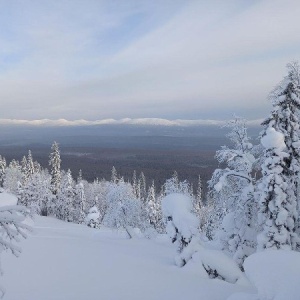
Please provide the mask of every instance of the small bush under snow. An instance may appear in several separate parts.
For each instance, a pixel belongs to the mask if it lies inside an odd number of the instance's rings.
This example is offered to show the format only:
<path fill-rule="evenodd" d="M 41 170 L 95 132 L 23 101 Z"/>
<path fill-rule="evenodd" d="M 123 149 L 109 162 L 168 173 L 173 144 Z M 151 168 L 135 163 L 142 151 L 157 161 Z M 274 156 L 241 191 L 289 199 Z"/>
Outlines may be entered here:
<path fill-rule="evenodd" d="M 173 243 L 177 244 L 177 249 L 178 253 L 182 253 L 183 249 L 192 241 L 193 236 L 197 235 L 198 231 L 199 222 L 195 215 L 192 212 L 193 208 L 192 199 L 188 196 L 181 194 L 175 193 L 168 195 L 162 199 L 162 208 L 163 214 L 167 221 L 167 225 L 166 227 L 167 233 Z M 176 260 L 176 264 L 179 266 L 182 266 L 186 264 L 187 260 L 179 255 Z"/>
<path fill-rule="evenodd" d="M 95 206 L 93 206 L 93 207 L 89 209 L 88 215 L 86 216 L 85 223 L 90 227 L 94 228 L 98 228 L 100 227 L 100 223 L 99 220 L 100 214 L 98 208 Z"/>

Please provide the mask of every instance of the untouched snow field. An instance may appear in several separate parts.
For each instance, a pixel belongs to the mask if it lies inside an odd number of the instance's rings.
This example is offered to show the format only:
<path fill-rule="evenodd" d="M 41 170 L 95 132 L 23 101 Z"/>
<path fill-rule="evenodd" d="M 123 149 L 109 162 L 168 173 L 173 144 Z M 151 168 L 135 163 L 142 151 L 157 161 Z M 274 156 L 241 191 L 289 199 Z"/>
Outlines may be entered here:
<path fill-rule="evenodd" d="M 126 234 L 105 228 L 95 229 L 86 226 L 63 222 L 49 217 L 37 217 L 35 219 L 34 231 L 27 240 L 20 242 L 23 251 L 19 259 L 8 253 L 2 254 L 2 263 L 5 275 L 1 278 L 1 284 L 6 288 L 5 300 L 116 300 L 150 300 L 167 299 L 178 300 L 185 299 L 222 300 L 237 292 L 256 293 L 249 288 L 231 284 L 219 280 L 203 279 L 199 277 L 197 268 L 179 268 L 174 264 L 175 248 L 164 235 L 155 240 L 139 239 L 127 239 Z"/>

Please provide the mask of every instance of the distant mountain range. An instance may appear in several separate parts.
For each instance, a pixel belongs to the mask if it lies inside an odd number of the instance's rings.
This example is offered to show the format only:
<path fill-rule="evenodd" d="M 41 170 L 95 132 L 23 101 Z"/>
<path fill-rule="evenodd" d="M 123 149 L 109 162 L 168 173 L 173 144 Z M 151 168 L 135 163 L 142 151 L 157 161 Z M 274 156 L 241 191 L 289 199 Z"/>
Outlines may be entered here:
<path fill-rule="evenodd" d="M 210 126 L 208 125 L 217 126 L 222 126 L 227 122 L 223 120 L 205 120 L 201 119 L 193 120 L 187 120 L 179 119 L 171 120 L 159 118 L 124 118 L 119 120 L 113 119 L 105 119 L 92 121 L 84 120 L 85 119 L 76 120 L 56 119 L 58 120 L 44 119 L 36 120 L 4 119 L 0 119 L 0 125 L 18 125 L 25 126 L 23 125 L 32 126 L 49 126 L 53 127 L 58 126 L 81 126 L 104 125 L 136 125 L 143 126 L 141 125 L 150 126 L 180 126 L 184 127 L 193 126 Z M 258 126 L 263 121 L 260 119 L 256 120 L 250 120 L 247 122 L 248 126 Z"/>

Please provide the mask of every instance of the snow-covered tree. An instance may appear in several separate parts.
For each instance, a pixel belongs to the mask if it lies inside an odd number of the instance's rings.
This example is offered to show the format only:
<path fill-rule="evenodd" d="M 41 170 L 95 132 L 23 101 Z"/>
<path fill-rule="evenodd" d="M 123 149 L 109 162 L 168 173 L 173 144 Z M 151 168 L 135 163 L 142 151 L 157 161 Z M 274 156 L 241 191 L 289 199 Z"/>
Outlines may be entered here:
<path fill-rule="evenodd" d="M 4 251 L 10 251 L 14 255 L 18 257 L 21 253 L 21 249 L 16 243 L 20 242 L 21 238 L 27 238 L 27 232 L 32 230 L 29 226 L 24 223 L 26 217 L 31 216 L 29 212 L 25 207 L 16 205 L 11 205 L 9 206 L 1 206 L 0 209 L 0 254 Z M 3 297 L 5 291 L 1 286 L 0 288 Z M 13 196 L 5 193 L 5 197 L 6 196 L 12 197 Z M 3 273 L 0 263 L 0 273 Z"/>
<path fill-rule="evenodd" d="M 26 184 L 30 176 L 29 172 L 28 174 L 27 160 L 26 156 L 23 156 L 22 161 L 21 159 L 21 164 L 22 180 L 22 184 Z"/>
<path fill-rule="evenodd" d="M 30 176 L 35 173 L 35 166 L 34 164 L 32 155 L 31 150 L 28 151 L 27 162 L 27 166 L 26 164 L 27 172 L 28 176 Z"/>
<path fill-rule="evenodd" d="M 133 191 L 135 195 L 135 197 L 139 199 L 140 192 L 138 192 L 138 183 L 137 179 L 136 170 L 134 170 L 132 178 L 132 185 Z"/>
<path fill-rule="evenodd" d="M 156 228 L 158 219 L 158 213 L 156 200 L 155 187 L 154 183 L 153 181 L 151 186 L 150 186 L 148 190 L 147 201 L 147 218 L 149 222 L 149 223 L 152 227 Z"/>
<path fill-rule="evenodd" d="M 202 182 L 200 174 L 198 178 L 198 183 L 196 195 L 193 200 L 193 207 L 195 215 L 201 220 L 201 211 L 203 207 L 202 196 Z"/>
<path fill-rule="evenodd" d="M 299 120 L 300 110 L 300 68 L 298 62 L 292 62 L 287 65 L 288 73 L 280 83 L 275 88 L 270 94 L 270 98 L 273 106 L 270 116 L 262 123 L 265 127 L 264 134 L 268 128 L 272 127 L 277 131 L 283 134 L 286 147 L 283 151 L 288 154 L 284 159 L 286 167 L 283 171 L 283 175 L 289 186 L 287 192 L 288 210 L 290 217 L 293 221 L 289 226 L 289 230 L 292 232 L 291 237 L 292 249 L 296 249 L 300 250 L 299 236 L 300 232 L 300 200 L 299 189 L 300 155 L 300 124 Z"/>
<path fill-rule="evenodd" d="M 34 173 L 40 173 L 42 170 L 42 168 L 40 164 L 36 161 L 35 160 L 33 164 L 34 166 Z"/>
<path fill-rule="evenodd" d="M 85 216 L 86 199 L 85 195 L 84 186 L 82 182 L 79 182 L 75 187 L 75 192 L 73 204 L 73 222 L 80 224 L 84 222 Z"/>
<path fill-rule="evenodd" d="M 51 152 L 49 158 L 49 162 L 51 178 L 51 190 L 53 194 L 53 195 L 57 195 L 58 191 L 59 192 L 61 180 L 61 161 L 59 148 L 57 142 L 54 142 L 51 148 Z"/>
<path fill-rule="evenodd" d="M 51 190 L 51 178 L 49 174 L 47 169 L 45 170 L 41 170 L 40 172 L 36 173 L 39 181 L 38 188 L 40 209 L 39 210 L 41 215 L 46 216 L 50 214 L 51 212 L 51 203 L 52 205 L 53 196 Z"/>
<path fill-rule="evenodd" d="M 192 198 L 193 196 L 193 191 L 191 186 L 187 180 L 181 181 L 179 181 L 177 172 L 175 171 L 174 171 L 173 175 L 169 180 L 168 178 L 163 186 L 163 191 L 165 195 L 176 193 L 184 194 Z"/>
<path fill-rule="evenodd" d="M 83 179 L 82 175 L 82 171 L 80 168 L 77 179 L 77 183 L 80 183 Z"/>
<path fill-rule="evenodd" d="M 26 207 L 30 209 L 33 214 L 36 213 L 40 213 L 40 205 L 39 201 L 40 199 L 39 188 L 39 183 L 38 176 L 36 173 L 34 177 L 33 174 L 27 181 L 19 185 L 18 190 L 18 200 L 19 198 L 18 204 Z"/>
<path fill-rule="evenodd" d="M 251 175 L 253 163 L 256 161 L 251 151 L 252 145 L 247 134 L 247 130 L 244 119 L 237 117 L 230 121 L 227 125 L 232 131 L 227 135 L 233 144 L 232 148 L 225 146 L 215 154 L 219 163 L 225 163 L 227 168 L 215 170 L 209 183 L 210 191 L 210 195 L 213 197 L 215 210 L 215 220 L 212 222 L 218 224 L 219 229 L 217 232 L 218 238 L 221 243 L 222 249 L 230 255 L 234 257 L 241 267 L 246 257 L 255 251 L 256 247 L 256 235 L 255 220 L 257 213 L 257 207 L 254 198 L 254 180 Z"/>
<path fill-rule="evenodd" d="M 118 176 L 116 168 L 113 166 L 111 172 L 111 182 L 113 183 L 117 183 L 118 181 Z"/>
<path fill-rule="evenodd" d="M 127 232 L 130 238 L 131 236 L 131 228 L 141 228 L 141 221 L 140 217 L 141 213 L 141 209 L 140 200 L 136 199 L 132 190 L 132 186 L 122 180 L 119 180 L 118 183 L 111 183 L 107 195 L 107 210 L 103 220 L 103 223 L 107 226 L 113 228 L 124 228 Z"/>
<path fill-rule="evenodd" d="M 0 155 L 0 187 L 3 187 L 4 180 L 5 176 L 6 166 L 6 162 L 5 158 Z"/>
<path fill-rule="evenodd" d="M 4 189 L 8 191 L 13 194 L 17 195 L 19 186 L 22 180 L 22 175 L 21 168 L 17 161 L 13 160 L 6 169 L 5 174 L 3 185 Z"/>
<path fill-rule="evenodd" d="M 147 197 L 147 193 L 146 180 L 145 176 L 143 172 L 140 173 L 140 174 L 138 183 L 140 192 L 139 198 L 143 203 L 145 207 L 146 202 L 145 202 Z"/>
<path fill-rule="evenodd" d="M 290 212 L 291 208 L 288 201 L 288 189 L 292 188 L 287 181 L 285 174 L 287 166 L 285 159 L 288 158 L 288 154 L 282 150 L 286 148 L 284 135 L 280 132 L 276 131 L 273 127 L 269 127 L 266 131 L 266 134 L 262 137 L 261 142 L 265 149 L 265 159 L 262 168 L 262 172 L 263 176 L 262 181 L 259 186 L 260 194 L 259 204 L 260 204 L 259 220 L 262 226 L 262 231 L 258 237 L 258 249 L 276 249 L 291 250 L 294 232 L 294 221 L 293 216 Z"/>
<path fill-rule="evenodd" d="M 86 222 L 87 226 L 94 228 L 100 228 L 100 219 L 99 221 L 100 214 L 98 208 L 95 206 L 93 206 L 93 207 L 89 209 L 88 213 L 85 219 L 85 224 Z"/>
<path fill-rule="evenodd" d="M 70 169 L 64 174 L 62 174 L 61 185 L 58 195 L 56 205 L 56 213 L 55 213 L 58 218 L 69 222 L 73 221 L 74 212 L 73 209 L 73 203 L 75 194 L 74 179 L 73 181 L 72 175 Z"/>
<path fill-rule="evenodd" d="M 172 242 L 176 244 L 177 248 L 178 255 L 175 260 L 178 266 L 184 266 L 187 262 L 185 258 L 180 255 L 183 251 L 185 247 L 187 247 L 192 240 L 193 237 L 197 236 L 199 223 L 195 215 L 192 213 L 193 209 L 192 199 L 185 195 L 181 194 L 170 194 L 162 199 L 162 208 L 163 214 L 167 222 L 166 231 Z"/>

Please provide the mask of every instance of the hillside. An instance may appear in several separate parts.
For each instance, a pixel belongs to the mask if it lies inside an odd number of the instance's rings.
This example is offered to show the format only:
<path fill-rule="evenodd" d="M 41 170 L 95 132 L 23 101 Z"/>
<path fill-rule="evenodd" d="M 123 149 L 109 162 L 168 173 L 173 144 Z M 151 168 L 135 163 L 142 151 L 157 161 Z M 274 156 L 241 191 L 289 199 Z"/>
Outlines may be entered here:
<path fill-rule="evenodd" d="M 21 243 L 23 252 L 18 259 L 8 253 L 2 256 L 4 275 L 1 280 L 6 290 L 5 300 L 82 300 L 86 299 L 93 300 L 120 300 L 145 300 L 168 299 L 176 300 L 191 299 L 219 300 L 226 299 L 233 293 L 247 289 L 218 280 L 207 280 L 197 277 L 197 270 L 189 270 L 175 266 L 173 260 L 175 250 L 164 235 L 155 240 L 139 239 L 127 239 L 124 233 L 104 228 L 98 230 L 82 225 L 68 223 L 47 217 L 36 217 L 33 234 L 26 240 Z"/>

